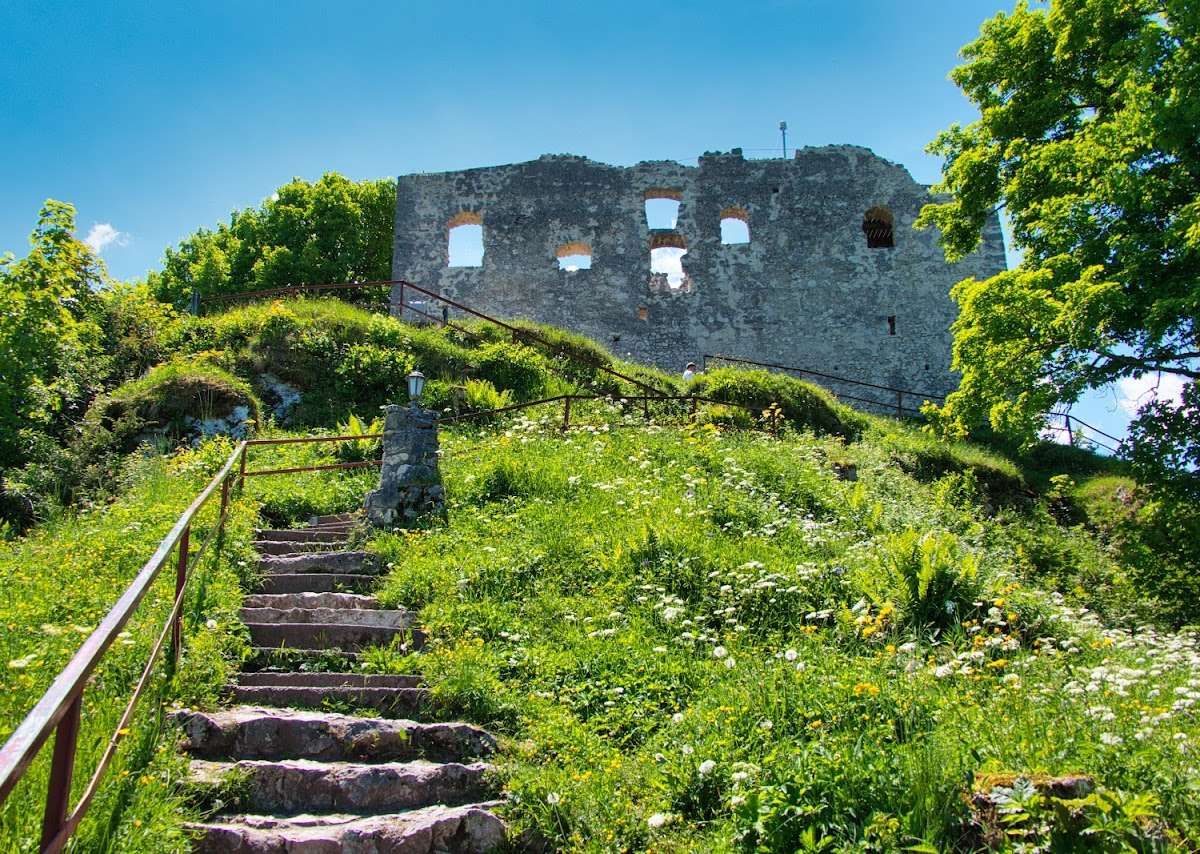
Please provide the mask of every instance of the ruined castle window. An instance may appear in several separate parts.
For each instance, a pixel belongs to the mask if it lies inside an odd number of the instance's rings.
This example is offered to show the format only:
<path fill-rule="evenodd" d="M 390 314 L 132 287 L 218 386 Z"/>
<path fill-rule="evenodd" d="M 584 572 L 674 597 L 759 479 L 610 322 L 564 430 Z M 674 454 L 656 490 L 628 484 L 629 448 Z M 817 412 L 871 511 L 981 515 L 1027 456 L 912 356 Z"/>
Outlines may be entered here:
<path fill-rule="evenodd" d="M 682 265 L 682 258 L 687 252 L 686 240 L 679 233 L 654 233 L 651 238 L 651 280 L 652 286 L 657 282 L 664 282 L 670 290 L 678 290 L 689 286 L 688 279 Z"/>
<path fill-rule="evenodd" d="M 749 214 L 745 209 L 739 206 L 730 206 L 720 211 L 720 220 L 721 240 L 722 244 L 746 244 L 750 243 L 749 220 Z"/>
<path fill-rule="evenodd" d="M 889 335 L 896 335 L 896 316 L 888 316 L 887 320 Z"/>
<path fill-rule="evenodd" d="M 877 206 L 869 209 L 864 216 L 862 228 L 866 236 L 868 248 L 894 248 L 893 229 L 893 216 L 888 208 L 881 206 Z"/>
<path fill-rule="evenodd" d="M 644 191 L 644 202 L 646 219 L 648 228 L 652 230 L 661 229 L 675 229 L 677 224 L 679 207 L 682 199 L 682 192 L 676 189 L 668 188 L 652 188 Z"/>
<path fill-rule="evenodd" d="M 573 272 L 583 269 L 590 269 L 592 265 L 592 250 L 589 244 L 581 242 L 571 242 L 560 245 L 556 252 L 560 271 Z"/>
<path fill-rule="evenodd" d="M 478 212 L 464 211 L 451 218 L 447 223 L 448 233 L 448 267 L 481 267 L 484 253 L 482 219 Z"/>

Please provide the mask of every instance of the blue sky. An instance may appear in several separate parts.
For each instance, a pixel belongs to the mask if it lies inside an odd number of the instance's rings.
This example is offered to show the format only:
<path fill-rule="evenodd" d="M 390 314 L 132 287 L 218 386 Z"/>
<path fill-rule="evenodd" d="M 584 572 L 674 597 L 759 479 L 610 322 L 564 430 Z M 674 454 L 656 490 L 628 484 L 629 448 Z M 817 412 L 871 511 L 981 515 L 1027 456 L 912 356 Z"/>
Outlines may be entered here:
<path fill-rule="evenodd" d="M 619 165 L 660 158 L 691 160 L 704 151 L 742 147 L 751 155 L 777 151 L 779 120 L 789 124 L 789 145 L 858 143 L 907 166 L 918 181 L 936 181 L 940 164 L 922 148 L 946 124 L 973 119 L 974 109 L 947 79 L 960 47 L 976 35 L 981 21 L 1012 4 L 986 0 L 899 0 L 647 3 L 511 2 L 206 2 L 10 3 L 0 4 L 0 109 L 4 130 L 0 137 L 0 249 L 23 254 L 38 208 L 48 196 L 76 204 L 81 237 L 91 233 L 116 278 L 139 277 L 157 265 L 164 249 L 200 226 L 221 222 L 235 208 L 255 205 L 293 175 L 313 179 L 332 169 L 357 179 L 520 161 L 546 153 L 574 152 Z M 1126 417 L 1113 402 L 1096 399 L 1079 408 L 1086 420 L 1117 433 Z"/>

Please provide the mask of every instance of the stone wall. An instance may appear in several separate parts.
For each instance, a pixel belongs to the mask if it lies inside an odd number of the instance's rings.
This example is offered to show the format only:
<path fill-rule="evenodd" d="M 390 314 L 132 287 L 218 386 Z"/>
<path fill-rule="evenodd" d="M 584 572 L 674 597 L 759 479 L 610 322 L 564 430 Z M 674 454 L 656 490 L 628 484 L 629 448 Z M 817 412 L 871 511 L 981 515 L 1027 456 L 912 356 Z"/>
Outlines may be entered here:
<path fill-rule="evenodd" d="M 854 145 L 799 149 L 793 159 L 745 160 L 739 151 L 701 156 L 697 168 L 666 160 L 620 168 L 569 155 L 548 155 L 531 162 L 448 173 L 404 175 L 398 180 L 393 274 L 499 317 L 531 319 L 587 334 L 621 355 L 676 372 L 705 353 L 725 353 L 933 393 L 952 390 L 949 325 L 957 314 L 948 289 L 962 278 L 990 276 L 1005 267 L 999 219 L 987 224 L 982 249 L 957 264 L 946 264 L 933 231 L 916 232 L 911 225 L 931 195 L 902 168 Z M 448 228 L 458 224 L 482 224 L 484 252 L 480 267 L 448 267 Z M 651 272 L 651 249 L 657 247 L 686 248 L 683 283 Z M 674 229 L 650 230 L 644 208 L 646 197 L 678 199 L 678 219 Z M 722 244 L 722 215 L 748 223 L 750 243 Z M 591 269 L 560 270 L 559 256 L 590 248 Z M 832 384 L 834 389 L 894 403 L 894 395 Z M 886 217 L 892 218 L 891 247 L 870 248 L 867 243 L 886 242 Z M 440 305 L 424 306 L 439 317 Z"/>

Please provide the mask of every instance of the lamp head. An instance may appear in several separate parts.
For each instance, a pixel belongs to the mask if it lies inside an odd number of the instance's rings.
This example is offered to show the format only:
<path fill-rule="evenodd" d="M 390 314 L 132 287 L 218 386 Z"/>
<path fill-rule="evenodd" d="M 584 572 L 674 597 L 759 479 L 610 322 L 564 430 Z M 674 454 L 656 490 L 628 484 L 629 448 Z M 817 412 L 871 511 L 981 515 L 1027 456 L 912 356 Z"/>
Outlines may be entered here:
<path fill-rule="evenodd" d="M 407 375 L 408 390 L 411 404 L 416 406 L 423 392 L 425 382 L 425 376 L 418 370 L 415 369 Z"/>

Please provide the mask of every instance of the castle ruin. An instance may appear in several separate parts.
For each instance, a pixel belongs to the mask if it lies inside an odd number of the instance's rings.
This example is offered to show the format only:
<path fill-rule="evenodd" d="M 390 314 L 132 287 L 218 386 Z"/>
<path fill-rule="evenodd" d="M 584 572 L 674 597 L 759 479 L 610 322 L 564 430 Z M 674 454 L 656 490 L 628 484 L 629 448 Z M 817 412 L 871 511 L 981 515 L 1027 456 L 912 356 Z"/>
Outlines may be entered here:
<path fill-rule="evenodd" d="M 792 159 L 745 159 L 739 151 L 704 154 L 695 168 L 672 161 L 644 162 L 624 169 L 569 155 L 547 155 L 526 163 L 399 177 L 392 274 L 493 315 L 552 324 L 593 337 L 621 356 L 676 372 L 705 354 L 724 353 L 934 394 L 947 394 L 958 382 L 950 369 L 951 325 L 957 312 L 948 290 L 962 278 L 991 276 L 1006 266 L 999 217 L 988 222 L 980 249 L 957 264 L 946 263 L 933 230 L 915 231 L 911 225 L 932 195 L 903 168 L 855 145 L 799 148 Z M 452 231 L 482 232 L 482 258 L 451 258 Z M 894 405 L 894 395 L 827 382 L 831 387 Z"/>

